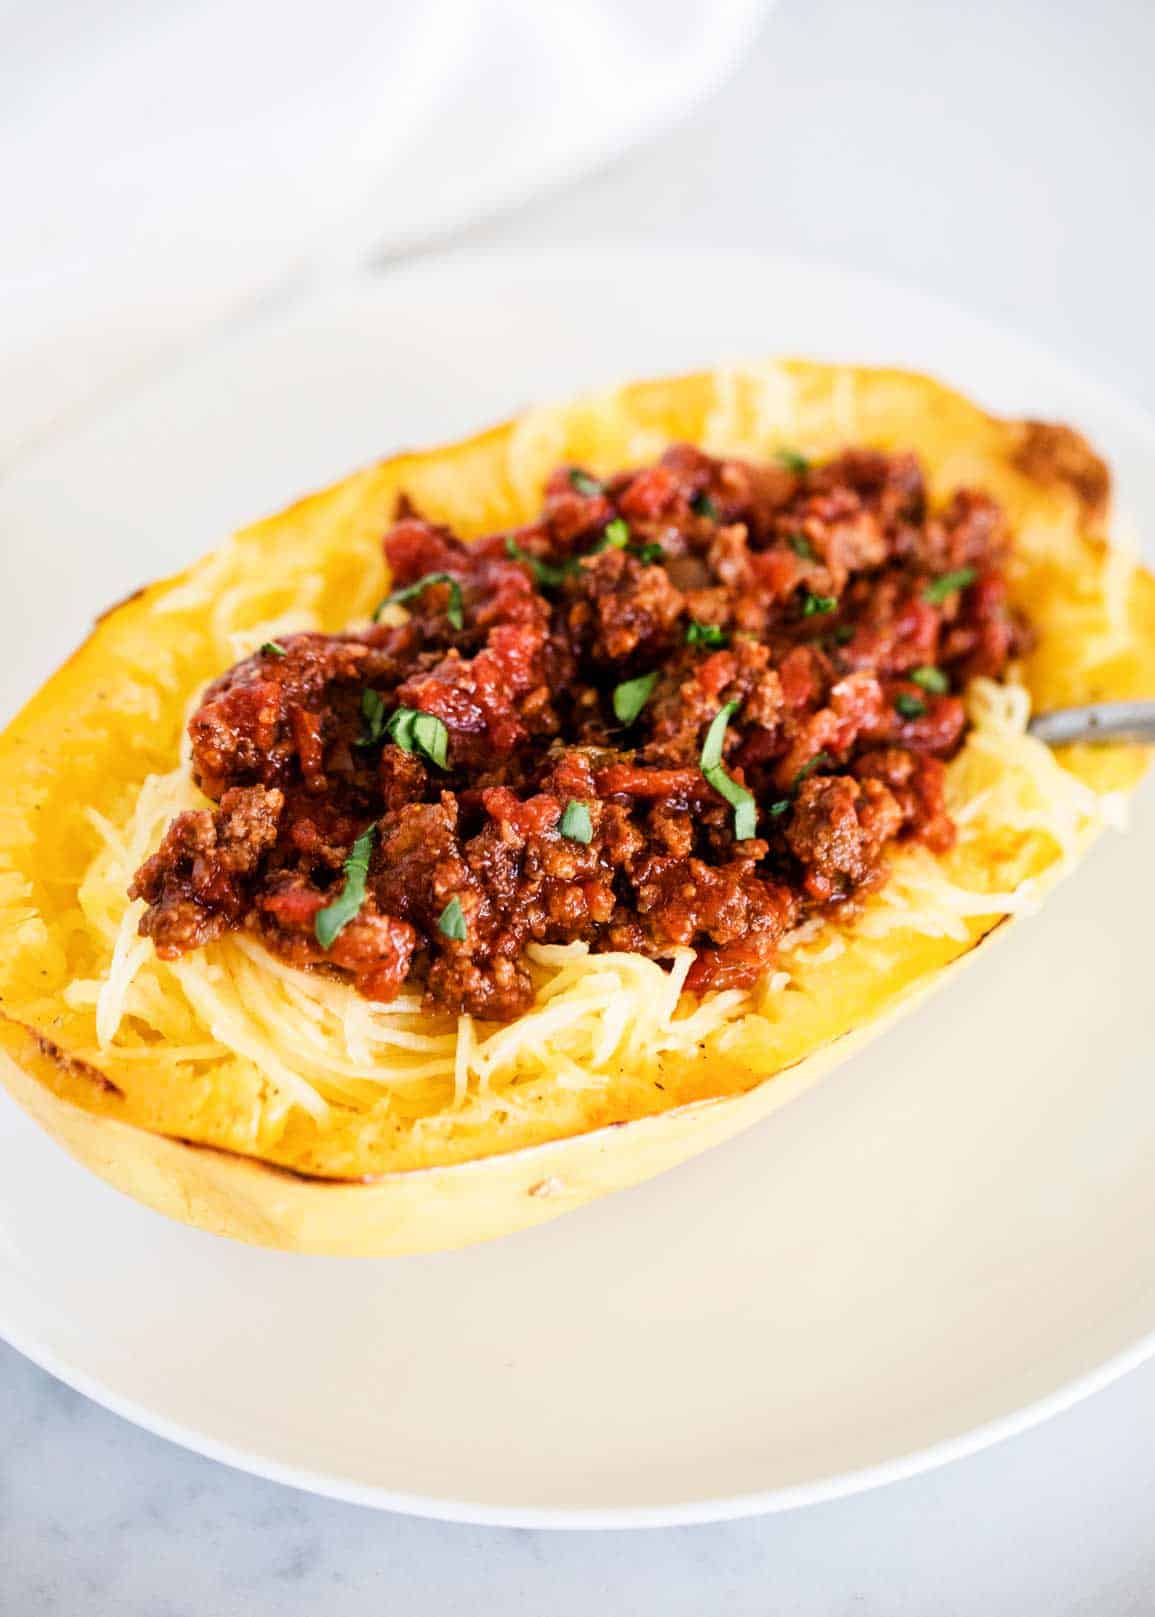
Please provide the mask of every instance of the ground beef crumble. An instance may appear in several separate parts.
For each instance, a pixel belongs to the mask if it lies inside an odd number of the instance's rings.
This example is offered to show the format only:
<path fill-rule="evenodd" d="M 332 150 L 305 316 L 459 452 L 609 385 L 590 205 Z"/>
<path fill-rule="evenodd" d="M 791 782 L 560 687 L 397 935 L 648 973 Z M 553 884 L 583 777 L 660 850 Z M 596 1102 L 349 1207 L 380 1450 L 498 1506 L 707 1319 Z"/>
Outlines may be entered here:
<path fill-rule="evenodd" d="M 1028 634 L 1005 600 L 1006 530 L 997 504 L 966 489 L 932 512 L 916 457 L 855 448 L 813 467 L 791 456 L 760 466 L 675 446 L 657 464 L 602 480 L 564 466 L 549 479 L 540 521 L 466 545 L 403 503 L 384 545 L 395 592 L 420 584 L 371 627 L 342 635 L 295 634 L 232 667 L 208 689 L 190 724 L 194 777 L 217 807 L 178 815 L 130 889 L 148 905 L 140 926 L 167 959 L 243 927 L 293 963 L 346 973 L 365 996 L 387 1001 L 411 978 L 435 1007 L 506 1020 L 531 1001 L 526 943 L 575 941 L 662 957 L 677 945 L 695 948 L 692 990 L 751 985 L 771 964 L 783 933 L 809 916 L 850 904 L 884 880 L 887 844 L 914 839 L 943 852 L 955 833 L 944 804 L 944 766 L 965 736 L 961 688 L 972 675 L 999 676 Z M 354 842 L 373 829 L 364 896 L 326 948 L 318 918 L 343 892 Z M 724 706 L 723 796 L 701 767 L 706 735 Z M 739 840 L 735 796 L 753 795 L 755 831 Z"/>

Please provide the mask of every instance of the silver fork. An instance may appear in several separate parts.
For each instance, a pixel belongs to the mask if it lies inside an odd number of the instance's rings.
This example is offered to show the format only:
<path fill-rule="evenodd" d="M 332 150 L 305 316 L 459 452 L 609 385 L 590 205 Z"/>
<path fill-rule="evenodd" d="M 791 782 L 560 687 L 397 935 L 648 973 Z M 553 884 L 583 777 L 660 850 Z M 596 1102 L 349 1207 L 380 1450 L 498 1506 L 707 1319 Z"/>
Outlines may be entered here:
<path fill-rule="evenodd" d="M 1028 729 L 1030 733 L 1049 745 L 1056 746 L 1080 742 L 1101 743 L 1155 743 L 1155 700 L 1132 700 L 1092 704 L 1036 714 L 1029 722 Z"/>

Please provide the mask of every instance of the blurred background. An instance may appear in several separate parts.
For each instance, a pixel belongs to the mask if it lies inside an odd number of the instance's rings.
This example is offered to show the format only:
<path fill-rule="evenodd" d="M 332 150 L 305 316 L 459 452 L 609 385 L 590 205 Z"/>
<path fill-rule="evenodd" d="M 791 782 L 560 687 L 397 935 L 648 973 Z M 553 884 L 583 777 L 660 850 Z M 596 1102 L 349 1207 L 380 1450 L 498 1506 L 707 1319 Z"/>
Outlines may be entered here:
<path fill-rule="evenodd" d="M 1155 58 L 1155 8 L 1140 0 L 1024 0 L 964 7 L 932 0 L 427 0 L 419 7 L 378 0 L 329 0 L 322 5 L 254 0 L 0 0 L 0 166 L 5 212 L 0 274 L 0 465 L 63 417 L 270 298 L 291 299 L 342 277 L 385 271 L 401 258 L 474 241 L 535 245 L 628 239 L 783 251 L 875 271 L 946 295 L 1044 340 L 1140 397 L 1155 398 L 1155 334 L 1145 316 L 1155 231 L 1146 197 L 1151 168 L 1150 62 Z"/>
<path fill-rule="evenodd" d="M 939 0 L 425 0 L 421 7 L 370 0 L 0 0 L 0 371 L 0 479 L 29 476 L 52 446 L 231 335 L 338 289 L 478 247 L 728 246 L 813 258 L 885 276 L 958 302 L 1039 341 L 1155 409 L 1155 329 L 1152 322 L 1155 7 L 1146 0 L 1011 0 L 962 6 Z M 1038 1430 L 942 1472 L 796 1516 L 626 1537 L 489 1532 L 376 1516 L 233 1473 L 127 1426 L 0 1348 L 0 1614 L 116 1613 L 125 1617 L 278 1617 L 324 1605 L 340 1612 L 710 1612 L 929 1617 L 930 1613 L 1140 1614 L 1155 1601 L 1155 1461 L 1146 1435 L 1155 1416 L 1155 1365 Z"/>

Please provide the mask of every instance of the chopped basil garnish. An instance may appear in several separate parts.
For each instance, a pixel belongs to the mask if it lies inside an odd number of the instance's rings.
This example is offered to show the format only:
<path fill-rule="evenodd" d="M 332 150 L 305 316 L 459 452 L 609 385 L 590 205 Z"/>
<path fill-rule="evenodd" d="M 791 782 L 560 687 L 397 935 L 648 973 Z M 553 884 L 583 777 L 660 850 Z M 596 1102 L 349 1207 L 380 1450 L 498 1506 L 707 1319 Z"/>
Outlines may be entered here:
<path fill-rule="evenodd" d="M 373 615 L 375 621 L 387 606 L 402 604 L 421 595 L 427 587 L 438 584 L 448 584 L 450 588 L 446 617 L 453 628 L 461 630 L 464 624 L 462 591 L 459 582 L 446 572 L 438 571 L 424 575 L 413 583 L 392 592 L 380 602 Z"/>
<path fill-rule="evenodd" d="M 828 637 L 833 643 L 840 646 L 848 644 L 854 637 L 856 631 L 853 625 L 840 625 L 833 629 Z"/>
<path fill-rule="evenodd" d="M 505 550 L 509 557 L 526 565 L 530 568 L 536 581 L 542 585 L 555 587 L 563 583 L 567 576 L 576 571 L 577 563 L 571 560 L 561 565 L 557 565 L 540 560 L 521 548 L 511 536 L 505 538 Z"/>
<path fill-rule="evenodd" d="M 603 491 L 602 483 L 577 468 L 570 470 L 568 476 L 571 487 L 576 491 L 586 497 L 592 497 L 600 495 Z"/>
<path fill-rule="evenodd" d="M 369 864 L 376 831 L 376 826 L 370 826 L 354 843 L 351 853 L 344 863 L 344 883 L 340 894 L 330 903 L 316 914 L 314 921 L 315 937 L 323 949 L 328 950 L 346 925 L 357 916 L 364 902 Z"/>
<path fill-rule="evenodd" d="M 417 716 L 417 710 L 405 707 L 398 707 L 387 721 L 386 729 L 393 742 L 407 752 L 412 753 L 415 747 L 413 732 L 413 723 Z"/>
<path fill-rule="evenodd" d="M 723 705 L 711 721 L 700 755 L 700 767 L 705 780 L 734 808 L 734 833 L 736 840 L 743 841 L 756 835 L 757 808 L 753 795 L 729 776 L 722 765 L 722 750 L 726 729 L 730 718 L 740 705 L 736 700 Z"/>
<path fill-rule="evenodd" d="M 601 538 L 595 548 L 595 554 L 610 549 L 621 549 L 626 547 L 630 540 L 630 528 L 623 518 L 616 518 L 608 523 Z"/>
<path fill-rule="evenodd" d="M 697 515 L 716 522 L 721 515 L 717 505 L 708 493 L 701 491 L 694 495 L 690 502 L 691 509 Z"/>
<path fill-rule="evenodd" d="M 925 691 L 935 694 L 943 694 L 950 690 L 949 679 L 941 670 L 934 666 L 926 665 L 914 669 L 906 676 Z"/>
<path fill-rule="evenodd" d="M 734 835 L 737 842 L 754 838 L 757 828 L 757 810 L 755 800 L 751 793 L 734 781 L 720 768 L 705 773 L 710 785 L 734 807 Z"/>
<path fill-rule="evenodd" d="M 908 719 L 915 719 L 927 713 L 927 705 L 922 699 L 907 692 L 899 692 L 894 699 L 894 707 L 901 716 Z"/>
<path fill-rule="evenodd" d="M 417 748 L 432 762 L 443 771 L 447 768 L 448 732 L 441 718 L 421 712 L 413 721 L 412 732 Z"/>
<path fill-rule="evenodd" d="M 577 800 L 570 800 L 567 804 L 560 821 L 559 830 L 564 837 L 587 845 L 592 841 L 593 831 L 589 810 L 586 804 Z"/>
<path fill-rule="evenodd" d="M 799 788 L 806 778 L 819 768 L 833 764 L 833 758 L 824 751 L 820 751 L 797 771 L 791 786 L 789 796 L 775 801 L 768 806 L 767 813 L 776 818 L 785 815 L 790 809 Z"/>
<path fill-rule="evenodd" d="M 639 547 L 637 553 L 639 560 L 646 564 L 664 561 L 665 553 L 663 546 L 656 542 L 650 542 Z"/>
<path fill-rule="evenodd" d="M 279 658 L 283 658 L 287 655 L 286 648 L 278 642 L 274 640 L 270 640 L 263 643 L 259 648 L 262 653 L 272 655 Z"/>
<path fill-rule="evenodd" d="M 659 676 L 655 671 L 618 684 L 613 691 L 612 701 L 615 714 L 620 723 L 627 725 L 633 723 L 643 709 L 651 694 Z"/>
<path fill-rule="evenodd" d="M 456 941 L 465 941 L 467 934 L 466 922 L 463 908 L 458 897 L 454 895 L 445 906 L 438 920 L 438 929 L 446 938 Z"/>
<path fill-rule="evenodd" d="M 830 754 L 824 751 L 820 751 L 798 770 L 794 778 L 792 790 L 796 791 L 803 781 L 819 768 L 832 765 L 835 761 Z"/>
<path fill-rule="evenodd" d="M 838 602 L 837 597 L 831 596 L 820 596 L 806 589 L 802 598 L 802 615 L 806 617 L 825 614 L 832 612 L 837 608 Z"/>
<path fill-rule="evenodd" d="M 792 448 L 781 448 L 775 452 L 775 457 L 782 466 L 788 470 L 797 474 L 805 473 L 810 467 L 810 459 Z"/>
<path fill-rule="evenodd" d="M 816 561 L 816 554 L 812 546 L 805 536 L 800 533 L 795 533 L 788 536 L 787 543 L 796 556 L 807 561 Z"/>
<path fill-rule="evenodd" d="M 739 706 L 739 702 L 731 700 L 720 708 L 712 720 L 702 747 L 699 762 L 703 773 L 721 765 L 724 736 L 730 718 Z"/>
<path fill-rule="evenodd" d="M 691 646 L 698 645 L 709 647 L 721 647 L 727 643 L 726 631 L 717 625 L 707 624 L 692 620 L 686 629 L 686 643 Z"/>
<path fill-rule="evenodd" d="M 943 574 L 926 585 L 923 591 L 923 598 L 931 604 L 940 605 L 953 593 L 972 584 L 977 576 L 976 570 L 972 567 L 966 567 Z"/>
<path fill-rule="evenodd" d="M 420 753 L 442 770 L 447 769 L 448 731 L 440 718 L 412 708 L 400 707 L 393 712 L 385 727 L 394 743 L 410 754 Z"/>
<path fill-rule="evenodd" d="M 364 688 L 361 695 L 360 711 L 365 723 L 365 730 L 354 744 L 358 746 L 370 746 L 379 743 L 386 731 L 387 723 L 385 705 L 379 693 L 371 688 Z"/>

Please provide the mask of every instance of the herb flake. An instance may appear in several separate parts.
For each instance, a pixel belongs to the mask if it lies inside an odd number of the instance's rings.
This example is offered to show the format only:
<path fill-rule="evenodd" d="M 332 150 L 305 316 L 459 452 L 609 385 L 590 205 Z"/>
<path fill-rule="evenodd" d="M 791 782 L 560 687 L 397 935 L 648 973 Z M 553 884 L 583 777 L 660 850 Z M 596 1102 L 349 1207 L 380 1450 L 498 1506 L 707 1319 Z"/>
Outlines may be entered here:
<path fill-rule="evenodd" d="M 569 483 L 574 490 L 585 497 L 595 497 L 601 495 L 603 491 L 603 487 L 600 481 L 590 476 L 579 468 L 572 468 L 568 474 Z"/>
<path fill-rule="evenodd" d="M 586 804 L 578 800 L 571 799 L 567 804 L 560 821 L 559 828 L 560 834 L 568 839 L 587 845 L 593 840 L 593 830 L 589 810 Z"/>
<path fill-rule="evenodd" d="M 787 470 L 799 475 L 809 470 L 811 463 L 808 457 L 789 447 L 782 447 L 775 452 L 775 459 Z"/>
<path fill-rule="evenodd" d="M 950 683 L 946 674 L 935 666 L 925 665 L 914 669 L 907 675 L 910 681 L 931 694 L 943 694 L 949 691 Z"/>
<path fill-rule="evenodd" d="M 796 792 L 799 786 L 813 773 L 820 768 L 833 765 L 835 761 L 831 755 L 825 751 L 820 751 L 798 770 L 793 780 L 792 791 Z"/>
<path fill-rule="evenodd" d="M 360 713 L 365 722 L 365 728 L 362 734 L 354 744 L 363 747 L 374 745 L 381 741 L 387 729 L 387 722 L 385 705 L 379 693 L 371 688 L 366 687 L 362 690 L 360 702 Z"/>
<path fill-rule="evenodd" d="M 809 540 L 802 533 L 793 533 L 786 538 L 788 545 L 795 555 L 804 560 L 812 562 L 816 560 L 816 554 Z"/>
<path fill-rule="evenodd" d="M 835 761 L 826 751 L 820 751 L 796 772 L 788 796 L 776 800 L 769 805 L 766 812 L 774 818 L 780 818 L 789 812 L 802 783 L 819 768 L 832 765 Z"/>
<path fill-rule="evenodd" d="M 464 911 L 458 896 L 454 895 L 446 905 L 438 919 L 438 928 L 442 935 L 453 941 L 464 941 L 468 935 Z"/>
<path fill-rule="evenodd" d="M 906 692 L 899 692 L 894 699 L 895 710 L 905 719 L 915 719 L 924 715 L 927 711 L 927 704 L 919 697 Z"/>
<path fill-rule="evenodd" d="M 261 653 L 274 656 L 278 658 L 284 658 L 287 654 L 286 648 L 275 640 L 270 640 L 263 643 L 259 648 Z"/>
<path fill-rule="evenodd" d="M 351 853 L 344 863 L 344 882 L 340 894 L 316 914 L 314 921 L 315 938 L 324 950 L 329 950 L 339 934 L 359 913 L 364 902 L 369 864 L 377 827 L 372 824 L 354 843 Z"/>
<path fill-rule="evenodd" d="M 460 583 L 448 572 L 439 571 L 426 574 L 413 583 L 392 592 L 381 601 L 373 614 L 374 621 L 378 620 L 385 608 L 391 605 L 400 605 L 417 598 L 430 586 L 447 583 L 450 587 L 449 600 L 446 610 L 446 616 L 453 629 L 461 630 L 464 625 L 462 593 Z"/>
<path fill-rule="evenodd" d="M 834 596 L 821 596 L 806 589 L 802 598 L 802 617 L 810 617 L 816 615 L 824 615 L 832 612 L 838 607 L 838 599 Z"/>
<path fill-rule="evenodd" d="M 724 739 L 730 718 L 737 711 L 739 704 L 736 700 L 732 700 L 721 707 L 712 720 L 702 747 L 699 762 L 703 772 L 717 767 L 721 764 Z"/>
<path fill-rule="evenodd" d="M 722 647 L 727 644 L 727 636 L 725 630 L 718 625 L 699 622 L 693 619 L 687 627 L 685 639 L 689 646 L 703 646 L 713 648 Z"/>
<path fill-rule="evenodd" d="M 659 675 L 655 671 L 618 684 L 613 691 L 612 702 L 615 715 L 620 723 L 624 725 L 632 724 L 638 717 L 652 693 Z"/>
<path fill-rule="evenodd" d="M 630 528 L 624 519 L 617 517 L 608 523 L 594 551 L 595 554 L 611 549 L 623 549 L 630 543 Z"/>
<path fill-rule="evenodd" d="M 571 560 L 559 566 L 542 560 L 532 555 L 516 543 L 512 536 L 507 535 L 505 541 L 505 551 L 510 558 L 522 563 L 530 568 L 536 582 L 546 587 L 556 587 L 562 584 L 568 576 L 576 570 L 577 563 Z"/>
<path fill-rule="evenodd" d="M 384 726 L 394 743 L 409 754 L 420 753 L 442 770 L 448 768 L 448 730 L 441 719 L 422 711 L 406 707 L 398 707 Z"/>
<path fill-rule="evenodd" d="M 730 718 L 740 705 L 737 701 L 730 701 L 721 707 L 711 722 L 701 751 L 699 763 L 704 779 L 734 808 L 734 835 L 736 840 L 742 841 L 755 837 L 757 824 L 757 806 L 752 794 L 728 775 L 722 765 L 722 751 L 725 734 Z"/>
<path fill-rule="evenodd" d="M 692 497 L 690 502 L 691 510 L 697 515 L 714 522 L 718 521 L 721 513 L 716 503 L 706 491 L 700 491 Z"/>
<path fill-rule="evenodd" d="M 935 605 L 942 605 L 950 595 L 965 588 L 974 582 L 977 576 L 976 569 L 968 566 L 940 575 L 925 586 L 922 593 L 924 600 Z"/>

